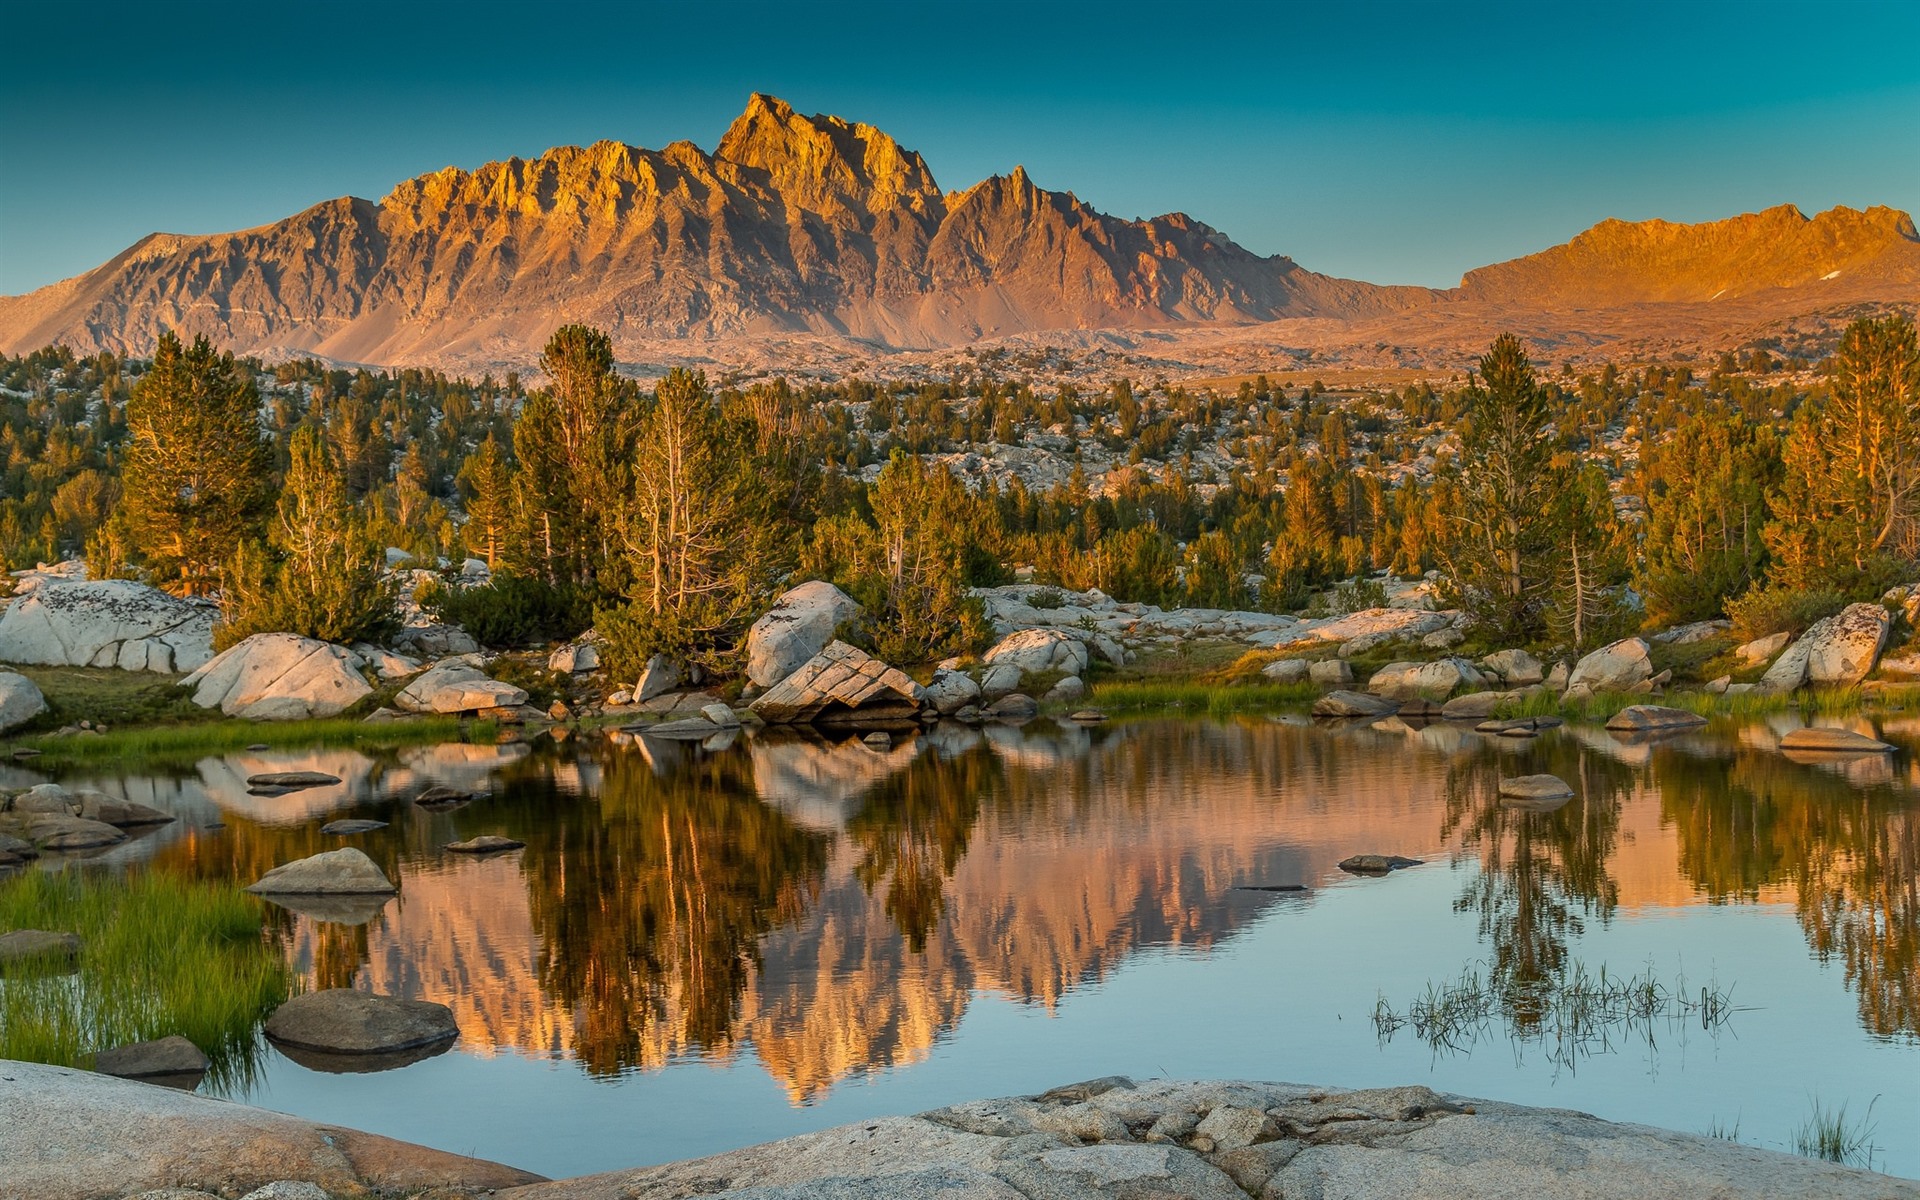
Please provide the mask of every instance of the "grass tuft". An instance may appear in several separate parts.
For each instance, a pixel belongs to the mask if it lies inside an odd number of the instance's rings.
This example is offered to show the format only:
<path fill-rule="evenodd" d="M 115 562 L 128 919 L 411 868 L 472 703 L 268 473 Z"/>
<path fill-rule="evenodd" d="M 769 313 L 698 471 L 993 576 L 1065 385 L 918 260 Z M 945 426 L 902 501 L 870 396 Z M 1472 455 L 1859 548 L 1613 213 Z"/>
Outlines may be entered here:
<path fill-rule="evenodd" d="M 79 934 L 83 943 L 73 974 L 24 967 L 0 972 L 0 1057 L 86 1068 L 101 1049 L 178 1034 L 196 1043 L 212 1062 L 210 1076 L 217 1087 L 243 1086 L 251 1080 L 258 1052 L 257 1024 L 292 991 L 294 980 L 284 958 L 262 937 L 262 903 L 227 884 L 186 880 L 160 871 L 129 878 L 95 872 L 30 870 L 0 884 L 0 929 L 34 928 Z"/>
<path fill-rule="evenodd" d="M 289 722 L 256 722 L 228 719 L 210 723 L 113 729 L 103 734 L 50 734 L 20 739 L 20 744 L 42 752 L 40 762 L 49 765 L 137 759 L 145 763 L 191 761 L 208 755 L 237 751 L 258 743 L 277 748 L 312 748 L 338 746 L 389 747 L 460 740 L 492 740 L 498 730 L 490 721 L 465 724 L 453 717 L 433 717 L 372 724 L 351 717 Z"/>
<path fill-rule="evenodd" d="M 1878 1098 L 1869 1103 L 1867 1114 L 1856 1122 L 1848 1117 L 1847 1106 L 1844 1102 L 1836 1109 L 1826 1109 L 1816 1095 L 1812 1102 L 1812 1113 L 1794 1132 L 1792 1142 L 1795 1152 L 1805 1157 L 1822 1159 L 1836 1163 L 1870 1169 L 1878 1150 L 1871 1140 L 1877 1127 L 1870 1121 L 1872 1110 Z"/>
<path fill-rule="evenodd" d="M 1088 694 L 1086 704 L 1110 712 L 1137 712 L 1171 710 L 1218 717 L 1244 712 L 1297 707 L 1311 703 L 1322 691 L 1312 683 L 1286 684 L 1281 683 L 1213 685 L 1192 681 L 1123 680 L 1097 683 Z"/>

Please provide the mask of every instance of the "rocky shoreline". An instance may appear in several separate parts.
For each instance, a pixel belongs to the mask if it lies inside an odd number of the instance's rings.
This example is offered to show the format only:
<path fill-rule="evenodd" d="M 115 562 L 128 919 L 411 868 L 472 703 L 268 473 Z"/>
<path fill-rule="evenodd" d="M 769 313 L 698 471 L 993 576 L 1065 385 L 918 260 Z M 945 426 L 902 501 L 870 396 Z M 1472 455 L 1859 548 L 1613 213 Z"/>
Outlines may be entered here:
<path fill-rule="evenodd" d="M 933 1197 L 949 1200 L 1255 1200 L 1487 1197 L 1582 1200 L 1715 1197 L 1721 1200 L 1920 1200 L 1920 1183 L 1702 1136 L 1603 1120 L 1586 1114 L 1465 1098 L 1415 1086 L 1354 1090 L 1285 1083 L 1098 1079 L 1027 1096 L 978 1101 L 906 1117 L 881 1118 L 693 1160 L 551 1182 L 503 1165 L 162 1088 L 63 1068 L 0 1062 L 0 1200 L 324 1200 L 377 1197 L 447 1200 L 488 1195 L 516 1200 L 669 1200 L 700 1195 L 749 1200 Z"/>

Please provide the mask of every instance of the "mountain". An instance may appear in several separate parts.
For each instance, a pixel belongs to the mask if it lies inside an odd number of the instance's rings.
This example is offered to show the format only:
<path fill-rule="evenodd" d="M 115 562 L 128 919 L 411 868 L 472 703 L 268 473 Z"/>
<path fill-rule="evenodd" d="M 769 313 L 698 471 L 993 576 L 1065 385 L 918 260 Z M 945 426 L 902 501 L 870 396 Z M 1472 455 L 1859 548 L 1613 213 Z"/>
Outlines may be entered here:
<path fill-rule="evenodd" d="M 711 155 L 684 141 L 655 152 L 608 141 L 404 181 L 379 203 L 343 196 L 266 227 L 205 237 L 154 234 L 90 273 L 0 303 L 0 348 L 20 349 L 62 340 L 83 348 L 145 351 L 163 328 L 205 334 L 240 351 L 268 356 L 299 353 L 367 363 L 532 359 L 556 324 L 581 320 L 607 328 L 617 339 L 720 338 L 788 331 L 841 335 L 901 347 L 934 347 L 1034 329 L 1162 326 L 1197 321 L 1253 322 L 1288 316 L 1366 316 L 1428 301 L 1425 289 L 1388 288 L 1319 276 L 1284 258 L 1261 258 L 1184 214 L 1127 222 L 1097 212 L 1070 194 L 1041 189 L 1020 169 L 958 193 L 943 193 L 922 158 L 872 126 L 798 114 L 780 100 L 756 94 Z"/>
<path fill-rule="evenodd" d="M 555 326 L 575 320 L 607 328 L 623 361 L 725 361 L 759 345 L 763 361 L 799 362 L 798 348 L 826 346 L 843 366 L 869 354 L 940 350 L 995 339 L 1037 338 L 1128 353 L 1175 347 L 1174 364 L 1239 354 L 1235 337 L 1399 363 L 1456 358 L 1488 329 L 1517 328 L 1546 345 L 1594 346 L 1629 336 L 1705 338 L 1851 302 L 1910 301 L 1920 295 L 1920 249 L 1910 217 L 1889 209 L 1835 210 L 1810 219 L 1789 206 L 1704 225 L 1607 221 L 1552 250 L 1469 272 L 1456 290 L 1384 286 L 1316 274 L 1281 256 L 1260 257 L 1183 213 L 1129 222 L 1098 212 L 1071 194 L 1041 189 L 1022 169 L 944 193 L 924 160 L 873 126 L 801 113 L 757 93 L 711 154 L 684 140 L 657 152 L 608 141 L 406 180 L 379 202 L 343 196 L 271 225 L 215 236 L 152 234 L 93 271 L 22 296 L 0 298 L 0 350 L 16 353 L 61 341 L 81 351 L 149 352 L 159 332 L 170 328 L 268 359 L 306 354 L 348 363 L 437 365 L 462 370 L 530 365 Z"/>

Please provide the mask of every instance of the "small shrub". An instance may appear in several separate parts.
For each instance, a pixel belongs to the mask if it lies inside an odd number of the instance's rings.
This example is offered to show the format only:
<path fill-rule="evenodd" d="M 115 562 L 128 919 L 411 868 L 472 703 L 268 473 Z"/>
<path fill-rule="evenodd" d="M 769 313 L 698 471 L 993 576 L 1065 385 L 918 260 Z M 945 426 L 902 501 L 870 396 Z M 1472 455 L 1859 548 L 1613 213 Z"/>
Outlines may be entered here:
<path fill-rule="evenodd" d="M 1736 637 L 1743 643 L 1784 631 L 1797 637 L 1815 622 L 1840 611 L 1846 604 L 1846 598 L 1837 591 L 1796 589 L 1776 585 L 1753 589 L 1726 604 L 1726 610 Z"/>
<path fill-rule="evenodd" d="M 1036 610 L 1054 610 L 1065 606 L 1065 598 L 1063 592 L 1058 588 L 1053 587 L 1035 588 L 1027 593 L 1026 603 Z"/>
<path fill-rule="evenodd" d="M 1334 615 L 1344 615 L 1387 606 L 1388 598 L 1384 584 L 1378 580 L 1357 577 L 1336 585 L 1329 600 L 1329 608 Z"/>
<path fill-rule="evenodd" d="M 498 649 L 527 647 L 573 639 L 592 625 L 593 609 L 591 598 L 581 588 L 571 585 L 552 585 L 535 578 L 497 573 L 488 583 L 470 587 L 433 583 L 422 600 L 422 606 L 440 621 L 459 626 L 484 646 Z"/>

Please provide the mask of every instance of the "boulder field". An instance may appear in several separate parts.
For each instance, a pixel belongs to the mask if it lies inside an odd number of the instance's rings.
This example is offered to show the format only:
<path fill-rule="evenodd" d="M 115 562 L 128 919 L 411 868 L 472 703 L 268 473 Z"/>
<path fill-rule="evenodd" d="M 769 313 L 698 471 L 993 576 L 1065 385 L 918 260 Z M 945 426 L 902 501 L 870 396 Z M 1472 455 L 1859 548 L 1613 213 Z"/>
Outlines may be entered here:
<path fill-rule="evenodd" d="M 915 1197 L 973 1200 L 1183 1198 L 1213 1200 L 1312 1196 L 1324 1200 L 1445 1200 L 1495 1196 L 1553 1200 L 1660 1200 L 1712 1196 L 1722 1200 L 1920 1200 L 1920 1183 L 1692 1134 L 1610 1122 L 1582 1113 L 1475 1100 L 1415 1086 L 1354 1090 L 1282 1083 L 1100 1079 L 1039 1094 L 965 1103 L 912 1116 L 879 1118 L 700 1159 L 549 1182 L 495 1163 L 87 1072 L 0 1062 L 0 1196 L 58 1200 L 129 1197 L 166 1186 L 235 1195 L 279 1181 L 309 1180 L 333 1196 L 495 1197 L 499 1200 L 665 1200 L 696 1195 L 749 1200 Z"/>

